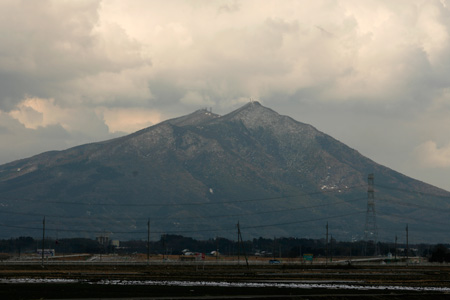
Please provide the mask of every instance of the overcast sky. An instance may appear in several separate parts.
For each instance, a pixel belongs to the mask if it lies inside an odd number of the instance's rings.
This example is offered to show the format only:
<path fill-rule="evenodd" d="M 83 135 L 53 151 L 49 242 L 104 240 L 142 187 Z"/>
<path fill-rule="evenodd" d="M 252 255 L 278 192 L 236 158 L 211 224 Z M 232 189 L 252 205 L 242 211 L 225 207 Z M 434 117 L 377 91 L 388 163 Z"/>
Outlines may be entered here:
<path fill-rule="evenodd" d="M 27 157 L 49 150 L 57 150 L 127 134 L 170 118 L 187 114 L 201 108 L 211 107 L 214 113 L 225 114 L 247 103 L 251 97 L 282 114 L 312 125 L 379 163 L 419 180 L 450 190 L 450 0 L 359 0 L 271 1 L 267 0 L 167 1 L 126 0 L 118 1 L 31 1 L 1 0 L 0 5 L 0 164 Z"/>

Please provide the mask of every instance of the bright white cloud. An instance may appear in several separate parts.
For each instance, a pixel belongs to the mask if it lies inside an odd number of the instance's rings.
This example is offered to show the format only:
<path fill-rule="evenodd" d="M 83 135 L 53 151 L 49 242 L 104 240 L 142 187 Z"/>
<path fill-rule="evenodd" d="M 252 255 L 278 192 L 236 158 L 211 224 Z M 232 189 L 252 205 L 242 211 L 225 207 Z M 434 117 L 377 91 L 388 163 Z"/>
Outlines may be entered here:
<path fill-rule="evenodd" d="M 63 107 L 57 104 L 54 99 L 27 98 L 17 105 L 15 109 L 9 112 L 8 115 L 22 124 L 27 129 L 36 129 L 54 126 L 59 126 L 70 132 L 83 132 L 86 136 L 106 133 L 105 132 L 105 126 L 95 113 L 89 107 L 85 108 L 75 107 Z"/>
<path fill-rule="evenodd" d="M 99 105 L 116 105 L 125 98 L 128 106 L 142 106 L 148 101 L 164 106 L 169 101 L 189 104 L 184 99 L 187 92 L 204 94 L 214 101 L 229 101 L 234 98 L 251 95 L 262 98 L 269 98 L 276 93 L 291 95 L 315 89 L 315 99 L 322 101 L 361 101 L 406 102 L 417 94 L 425 95 L 437 87 L 427 85 L 425 81 L 435 79 L 434 68 L 448 67 L 449 35 L 449 9 L 441 1 L 366 1 L 363 6 L 359 1 L 325 1 L 309 2 L 287 1 L 281 5 L 276 1 L 216 1 L 212 2 L 180 1 L 157 2 L 137 1 L 114 1 L 96 2 L 54 2 L 48 6 L 25 5 L 26 10 L 18 5 L 5 5 L 24 18 L 32 8 L 36 13 L 27 26 L 9 19 L 16 27 L 17 35 L 32 37 L 31 41 L 4 38 L 7 50 L 3 60 L 3 70 L 23 71 L 24 75 L 38 74 L 43 81 L 50 79 L 45 90 L 31 82 L 26 93 L 32 96 L 55 98 L 59 102 Z M 155 81 L 165 81 L 167 89 L 180 90 L 179 97 L 168 99 L 153 94 L 148 85 Z M 55 9 L 65 15 L 56 14 Z M 39 21 L 38 27 L 31 25 Z M 13 62 L 20 62 L 15 68 Z"/>
<path fill-rule="evenodd" d="M 415 156 L 423 167 L 430 168 L 446 168 L 450 167 L 450 143 L 444 146 L 440 147 L 433 141 L 427 141 L 417 147 L 414 151 Z"/>
<path fill-rule="evenodd" d="M 209 2 L 171 1 L 164 4 L 134 2 L 130 3 L 116 2 L 106 8 L 103 17 L 111 22 L 119 22 L 131 36 L 142 42 L 153 62 L 151 79 L 156 78 L 170 82 L 171 88 L 196 92 L 201 88 L 206 89 L 212 99 L 231 99 L 245 95 L 269 98 L 276 92 L 291 95 L 303 90 L 316 89 L 315 98 L 322 101 L 359 101 L 364 98 L 373 101 L 394 102 L 405 101 L 417 94 L 417 90 L 426 95 L 433 87 L 421 85 L 416 91 L 417 81 L 432 80 L 432 67 L 442 65 L 442 53 L 448 52 L 448 8 L 438 1 L 423 2 L 403 1 L 366 1 L 363 6 L 359 1 L 325 1 L 309 2 L 287 1 L 282 5 L 274 1 L 227 1 Z M 149 21 L 147 12 L 156 10 L 161 12 Z M 179 101 L 182 97 L 171 101 Z"/>
<path fill-rule="evenodd" d="M 17 120 L 27 128 L 32 129 L 36 129 L 39 127 L 46 127 L 52 125 L 60 125 L 67 130 L 73 130 L 79 127 L 79 120 L 77 115 L 79 111 L 78 109 L 63 108 L 55 104 L 55 99 L 27 98 L 17 105 L 15 109 L 9 112 L 10 116 Z"/>
<path fill-rule="evenodd" d="M 60 125 L 67 130 L 73 130 L 79 127 L 79 120 L 77 115 L 79 111 L 78 109 L 63 108 L 55 104 L 55 99 L 27 98 L 17 105 L 15 109 L 9 112 L 10 116 L 17 120 L 27 128 L 32 129 L 36 129 L 39 127 L 46 127 L 52 125 Z"/>
<path fill-rule="evenodd" d="M 134 132 L 139 130 L 156 124 L 163 121 L 159 112 L 152 110 L 148 109 L 132 108 L 115 108 L 111 109 L 103 107 L 97 108 L 97 113 L 101 115 L 108 127 L 110 132 Z"/>

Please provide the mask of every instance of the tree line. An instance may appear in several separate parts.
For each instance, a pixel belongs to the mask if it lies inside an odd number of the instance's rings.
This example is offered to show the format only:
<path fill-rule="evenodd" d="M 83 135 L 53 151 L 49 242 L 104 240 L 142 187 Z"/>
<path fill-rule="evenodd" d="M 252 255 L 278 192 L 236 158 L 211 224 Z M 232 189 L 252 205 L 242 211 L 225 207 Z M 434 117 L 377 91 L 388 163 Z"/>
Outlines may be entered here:
<path fill-rule="evenodd" d="M 99 254 L 114 253 L 122 253 L 126 254 L 137 253 L 146 253 L 149 246 L 151 255 L 164 254 L 181 255 L 186 252 L 211 254 L 214 250 L 222 255 L 241 255 L 292 258 L 301 257 L 305 254 L 312 254 L 316 257 L 344 257 L 371 256 L 366 252 L 367 244 L 363 241 L 353 242 L 339 241 L 332 239 L 327 243 L 325 239 L 287 238 L 256 238 L 245 241 L 241 244 L 235 241 L 220 237 L 203 240 L 199 240 L 179 235 L 162 235 L 158 241 L 133 240 L 121 241 L 119 245 L 112 243 L 108 240 L 100 240 L 85 238 L 79 238 L 45 239 L 43 244 L 41 239 L 37 239 L 30 237 L 20 237 L 0 240 L 0 253 L 19 256 L 23 254 L 34 253 L 39 249 L 54 249 L 56 254 L 81 253 Z M 439 262 L 450 262 L 450 244 L 433 245 L 429 244 L 408 245 L 409 252 L 406 254 L 407 245 L 378 242 L 377 247 L 377 253 L 381 255 L 416 256 L 428 257 L 430 261 Z"/>

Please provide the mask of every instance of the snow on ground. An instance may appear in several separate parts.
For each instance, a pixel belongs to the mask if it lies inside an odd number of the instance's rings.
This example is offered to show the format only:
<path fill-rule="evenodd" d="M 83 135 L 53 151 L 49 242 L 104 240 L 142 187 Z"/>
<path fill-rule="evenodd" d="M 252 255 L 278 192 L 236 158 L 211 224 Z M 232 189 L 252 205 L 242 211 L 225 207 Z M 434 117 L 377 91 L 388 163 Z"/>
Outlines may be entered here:
<path fill-rule="evenodd" d="M 259 282 L 224 282 L 202 281 L 151 281 L 113 280 L 103 280 L 96 282 L 86 282 L 90 284 L 107 285 L 143 285 L 156 286 L 160 285 L 167 286 L 206 286 L 210 287 L 259 288 L 269 287 L 276 288 L 312 289 L 317 288 L 353 290 L 385 290 L 408 291 L 423 291 L 446 292 L 450 291 L 450 287 L 419 287 L 397 286 L 386 286 L 382 285 L 378 286 L 364 285 L 357 285 L 338 283 L 289 283 Z M 39 279 L 24 278 L 20 279 L 1 279 L 0 283 L 5 284 L 38 283 L 42 284 L 49 283 L 71 283 L 84 282 L 83 280 L 69 279 Z"/>

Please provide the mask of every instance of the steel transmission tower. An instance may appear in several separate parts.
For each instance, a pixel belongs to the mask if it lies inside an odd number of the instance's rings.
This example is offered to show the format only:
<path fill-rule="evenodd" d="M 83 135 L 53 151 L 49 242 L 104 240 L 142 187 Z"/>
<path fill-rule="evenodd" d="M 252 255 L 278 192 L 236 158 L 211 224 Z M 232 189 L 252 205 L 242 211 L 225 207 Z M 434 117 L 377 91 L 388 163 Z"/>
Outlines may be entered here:
<path fill-rule="evenodd" d="M 365 246 L 365 253 L 371 255 L 377 255 L 378 230 L 376 220 L 376 215 L 374 193 L 374 174 L 368 174 L 368 197 L 365 228 L 364 234 Z"/>

